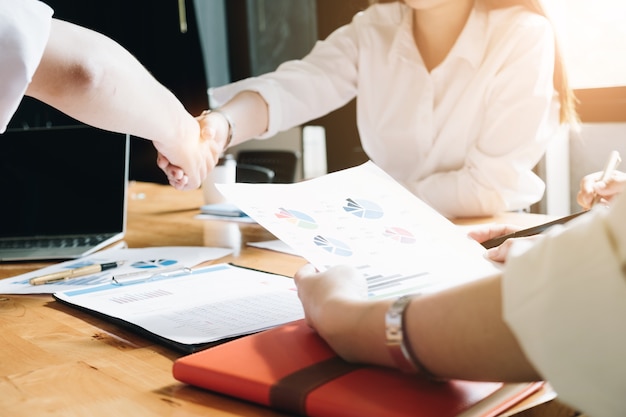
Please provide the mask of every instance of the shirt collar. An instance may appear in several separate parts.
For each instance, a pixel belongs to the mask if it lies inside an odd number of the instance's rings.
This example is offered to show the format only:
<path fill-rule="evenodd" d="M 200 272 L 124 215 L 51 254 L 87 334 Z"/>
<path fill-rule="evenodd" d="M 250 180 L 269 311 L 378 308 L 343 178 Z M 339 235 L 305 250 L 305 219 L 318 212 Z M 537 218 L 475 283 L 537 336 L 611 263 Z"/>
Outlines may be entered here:
<path fill-rule="evenodd" d="M 395 34 L 389 53 L 389 58 L 391 58 L 395 55 L 408 60 L 416 58 L 421 60 L 417 51 L 412 32 L 412 9 L 408 6 L 404 4 L 401 4 L 402 16 L 398 29 Z"/>
<path fill-rule="evenodd" d="M 473 8 L 466 24 L 455 44 L 449 54 L 449 56 L 456 57 L 467 60 L 474 68 L 478 67 L 483 59 L 487 43 L 487 12 L 478 6 Z M 411 8 L 403 4 L 403 16 L 389 52 L 389 57 L 395 54 L 410 60 L 415 54 L 419 57 L 413 37 L 412 30 L 413 21 Z"/>
<path fill-rule="evenodd" d="M 472 10 L 464 28 L 458 38 L 449 55 L 464 59 L 475 68 L 478 68 L 483 59 L 487 45 L 487 12 L 481 8 L 475 7 Z"/>

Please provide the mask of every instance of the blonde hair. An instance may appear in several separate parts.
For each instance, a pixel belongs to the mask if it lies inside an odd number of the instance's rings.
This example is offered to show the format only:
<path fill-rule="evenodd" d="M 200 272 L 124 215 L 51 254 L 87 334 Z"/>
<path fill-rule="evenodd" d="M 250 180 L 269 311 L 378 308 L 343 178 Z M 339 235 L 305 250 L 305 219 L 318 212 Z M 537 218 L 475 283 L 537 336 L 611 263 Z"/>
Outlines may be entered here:
<path fill-rule="evenodd" d="M 553 77 L 553 86 L 559 97 L 560 107 L 560 122 L 575 125 L 579 124 L 579 120 L 576 109 L 577 101 L 574 92 L 569 85 L 568 76 L 558 39 L 555 35 L 555 57 Z M 488 9 L 509 8 L 507 7 L 521 6 L 532 12 L 540 15 L 544 17 L 554 26 L 554 25 L 539 0 L 475 0 L 482 2 Z M 369 4 L 394 2 L 403 0 L 369 0 Z"/>

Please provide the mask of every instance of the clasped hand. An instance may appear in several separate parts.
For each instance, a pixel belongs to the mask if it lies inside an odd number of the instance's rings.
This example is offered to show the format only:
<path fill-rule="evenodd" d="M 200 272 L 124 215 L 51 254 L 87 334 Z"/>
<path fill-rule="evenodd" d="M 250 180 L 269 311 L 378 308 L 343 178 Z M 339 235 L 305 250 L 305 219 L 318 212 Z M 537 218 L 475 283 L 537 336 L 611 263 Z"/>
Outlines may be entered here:
<path fill-rule="evenodd" d="M 223 143 L 225 142 L 228 131 L 224 132 L 224 126 L 208 115 L 204 113 L 194 119 L 198 122 L 192 131 L 181 137 L 179 141 L 170 145 L 155 142 L 155 146 L 158 152 L 157 165 L 166 175 L 170 185 L 179 190 L 188 190 L 197 189 L 208 174 L 216 165 L 223 150 Z"/>

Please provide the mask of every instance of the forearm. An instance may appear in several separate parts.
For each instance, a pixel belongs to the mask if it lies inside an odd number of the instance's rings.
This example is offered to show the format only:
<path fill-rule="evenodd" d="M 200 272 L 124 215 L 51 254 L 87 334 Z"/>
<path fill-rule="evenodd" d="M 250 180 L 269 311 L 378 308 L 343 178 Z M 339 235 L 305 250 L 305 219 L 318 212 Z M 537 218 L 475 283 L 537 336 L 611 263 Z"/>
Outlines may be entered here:
<path fill-rule="evenodd" d="M 183 137 L 199 138 L 199 127 L 194 119 L 170 91 L 157 82 L 133 56 L 115 42 L 95 32 L 61 21 L 53 20 L 50 38 L 39 67 L 26 93 L 51 105 L 82 122 L 105 129 L 126 133 L 170 145 Z M 90 50 L 89 58 L 82 54 L 81 50 Z M 73 71 L 65 71 L 69 66 Z"/>
<path fill-rule="evenodd" d="M 541 379 L 525 357 L 513 335 L 502 320 L 500 285 L 499 277 L 494 277 L 438 293 L 415 298 L 406 310 L 405 333 L 416 356 L 428 370 L 439 377 L 475 380 L 524 381 Z M 372 363 L 387 366 L 395 366 L 385 343 L 385 313 L 391 301 L 374 301 L 352 302 L 336 308 L 334 315 L 330 310 L 317 330 L 343 357 L 354 362 Z"/>
<path fill-rule="evenodd" d="M 476 151 L 471 151 L 467 156 L 462 166 L 455 170 L 434 173 L 418 181 L 411 182 L 406 184 L 411 191 L 443 215 L 449 218 L 478 217 L 490 216 L 503 212 L 526 208 L 540 199 L 545 187 L 544 183 L 532 172 L 532 164 L 514 152 L 503 154 L 495 158 L 487 157 Z"/>
<path fill-rule="evenodd" d="M 308 315 L 309 319 L 314 316 L 318 317 L 313 324 L 320 334 L 339 355 L 351 362 L 375 364 L 390 367 L 396 367 L 386 345 L 385 327 L 384 318 L 387 310 L 393 300 L 377 301 L 329 302 L 317 306 L 321 312 Z"/>
<path fill-rule="evenodd" d="M 416 355 L 431 372 L 441 377 L 476 380 L 518 381 L 537 380 L 541 378 L 526 358 L 513 334 L 503 320 L 500 276 L 484 279 L 428 296 L 419 297 L 407 308 L 407 334 Z"/>
<path fill-rule="evenodd" d="M 444 216 L 450 218 L 477 217 L 489 216 L 507 210 L 507 203 L 502 194 L 502 190 L 495 188 L 496 184 L 486 184 L 475 177 L 478 175 L 482 176 L 486 175 L 464 166 L 457 170 L 444 172 L 436 172 L 423 179 L 405 184 L 412 192 Z"/>
<path fill-rule="evenodd" d="M 236 95 L 229 101 L 219 108 L 220 110 L 227 114 L 233 122 L 234 128 L 233 135 L 230 146 L 236 145 L 261 135 L 267 131 L 269 119 L 269 112 L 267 104 L 261 95 L 253 91 L 242 91 Z"/>

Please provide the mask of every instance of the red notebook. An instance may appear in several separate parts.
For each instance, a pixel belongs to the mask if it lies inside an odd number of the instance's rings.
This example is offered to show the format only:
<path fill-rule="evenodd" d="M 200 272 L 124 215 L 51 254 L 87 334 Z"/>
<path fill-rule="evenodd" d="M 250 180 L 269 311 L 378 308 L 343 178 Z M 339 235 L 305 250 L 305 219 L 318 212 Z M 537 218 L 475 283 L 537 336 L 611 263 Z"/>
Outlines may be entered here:
<path fill-rule="evenodd" d="M 240 338 L 181 358 L 174 362 L 173 376 L 181 382 L 267 406 L 285 412 L 314 417 L 410 416 L 415 417 L 496 416 L 539 389 L 542 383 L 511 384 L 459 381 L 437 382 L 409 375 L 388 368 L 350 364 L 340 359 L 330 348 L 302 319 L 273 329 Z"/>

